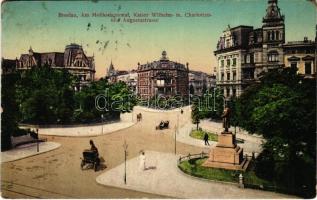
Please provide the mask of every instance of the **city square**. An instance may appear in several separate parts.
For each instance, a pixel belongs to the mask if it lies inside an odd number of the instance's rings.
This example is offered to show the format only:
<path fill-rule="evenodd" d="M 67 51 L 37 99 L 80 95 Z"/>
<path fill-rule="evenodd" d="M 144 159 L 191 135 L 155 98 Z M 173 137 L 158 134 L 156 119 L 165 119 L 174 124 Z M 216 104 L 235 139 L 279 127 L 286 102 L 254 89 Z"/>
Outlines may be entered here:
<path fill-rule="evenodd" d="M 156 199 L 293 199 L 301 198 L 310 199 L 316 197 L 316 87 L 317 43 L 316 2 L 279 0 L 238 1 L 209 1 L 80 1 L 75 3 L 67 1 L 6 1 L 1 4 L 2 19 L 1 98 L 1 197 L 11 199 L 23 198 L 102 199 Z"/>
<path fill-rule="evenodd" d="M 2 173 L 2 195 L 12 198 L 26 197 L 55 198 L 123 198 L 127 196 L 130 198 L 186 198 L 179 193 L 168 192 L 164 194 L 164 189 L 160 190 L 161 194 L 149 194 L 156 190 L 155 184 L 151 189 L 146 187 L 146 180 L 140 187 L 134 179 L 140 172 L 138 169 L 138 163 L 129 164 L 128 168 L 127 183 L 133 188 L 124 187 L 123 180 L 124 171 L 122 165 L 124 161 L 124 153 L 123 144 L 125 140 L 128 145 L 128 160 L 136 160 L 141 149 L 147 152 L 156 152 L 164 158 L 165 157 L 169 160 L 171 155 L 174 161 L 168 162 L 172 169 L 164 168 L 163 171 L 177 170 L 177 157 L 174 153 L 174 129 L 170 129 L 161 131 L 155 131 L 154 127 L 162 118 L 170 120 L 173 127 L 177 124 L 177 115 L 181 115 L 180 110 L 155 112 L 150 109 L 146 109 L 139 107 L 132 113 L 143 113 L 143 120 L 128 128 L 91 137 L 87 136 L 51 136 L 42 135 L 41 133 L 45 134 L 45 130 L 39 129 L 40 138 L 46 138 L 50 141 L 61 144 L 60 147 L 49 152 L 11 162 L 2 163 L 3 168 L 2 172 L 12 169 L 12 173 Z M 215 188 L 206 196 L 199 194 L 193 196 L 189 195 L 190 198 L 234 198 L 235 190 L 245 197 L 276 198 L 294 198 L 290 196 L 269 192 L 261 192 L 254 190 L 239 189 L 238 186 L 224 183 L 205 183 L 205 181 L 197 179 L 196 182 L 204 183 Z M 96 172 L 92 170 L 80 170 L 80 159 L 83 149 L 88 148 L 90 139 L 94 140 L 104 161 L 105 168 Z M 202 151 L 208 152 L 209 148 L 201 147 L 204 141 L 200 141 L 195 145 L 190 145 L 183 143 L 177 141 L 176 145 L 177 155 L 184 155 L 198 153 Z M 107 171 L 117 170 L 120 166 L 120 174 L 115 174 L 116 181 L 111 182 L 111 179 L 107 178 L 111 185 L 109 188 L 109 183 L 104 185 L 102 180 L 98 180 L 98 177 L 107 176 Z M 184 113 L 179 119 L 180 128 L 184 126 L 190 121 L 190 107 L 184 108 Z M 169 182 L 161 184 L 168 188 L 176 183 L 178 179 L 171 178 Z M 155 165 L 159 168 L 158 162 L 155 157 L 151 158 L 149 154 L 149 165 Z M 225 187 L 234 191 L 226 196 L 221 196 Z M 181 173 L 176 171 L 176 175 L 186 179 L 187 175 Z M 154 174 L 146 179 L 156 180 L 158 175 Z M 97 132 L 101 131 L 101 126 L 97 126 L 95 130 Z M 181 133 L 177 133 L 177 137 L 181 137 Z M 116 182 L 121 182 L 121 186 L 115 183 Z M 199 188 L 191 186 L 193 190 Z M 250 140 L 256 143 L 252 137 Z M 154 172 L 160 169 L 153 169 Z M 139 187 L 139 190 L 133 187 Z M 16 194 L 14 191 L 20 191 Z M 195 140 L 190 138 L 187 140 Z M 140 173 L 148 173 L 144 171 Z M 160 181 L 164 182 L 164 178 Z"/>

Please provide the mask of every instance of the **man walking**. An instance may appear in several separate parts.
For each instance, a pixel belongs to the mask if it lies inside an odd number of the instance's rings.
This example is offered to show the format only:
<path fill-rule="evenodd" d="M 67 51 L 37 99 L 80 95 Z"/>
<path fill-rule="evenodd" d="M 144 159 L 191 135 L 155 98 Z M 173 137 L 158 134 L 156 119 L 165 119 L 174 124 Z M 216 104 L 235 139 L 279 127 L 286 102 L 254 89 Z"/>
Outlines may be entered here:
<path fill-rule="evenodd" d="M 211 146 L 210 145 L 208 139 L 209 141 L 209 136 L 206 131 L 204 135 L 204 139 L 205 145 Z"/>

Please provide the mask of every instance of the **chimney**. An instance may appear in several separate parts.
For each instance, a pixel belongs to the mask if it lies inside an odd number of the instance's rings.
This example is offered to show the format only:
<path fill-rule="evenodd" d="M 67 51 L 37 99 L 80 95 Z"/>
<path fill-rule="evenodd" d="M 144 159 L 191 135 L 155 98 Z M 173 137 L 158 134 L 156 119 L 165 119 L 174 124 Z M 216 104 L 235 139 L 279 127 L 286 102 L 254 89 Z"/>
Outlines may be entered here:
<path fill-rule="evenodd" d="M 307 42 L 308 41 L 308 37 L 306 35 L 304 38 L 304 42 Z"/>

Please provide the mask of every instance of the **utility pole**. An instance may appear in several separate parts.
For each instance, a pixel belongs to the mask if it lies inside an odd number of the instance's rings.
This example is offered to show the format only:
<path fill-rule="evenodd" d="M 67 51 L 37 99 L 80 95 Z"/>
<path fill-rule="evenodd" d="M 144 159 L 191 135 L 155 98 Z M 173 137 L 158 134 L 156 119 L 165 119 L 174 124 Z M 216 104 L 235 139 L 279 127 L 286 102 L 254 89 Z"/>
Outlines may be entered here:
<path fill-rule="evenodd" d="M 174 152 L 176 156 L 176 137 L 177 127 L 175 126 L 174 140 Z"/>
<path fill-rule="evenodd" d="M 103 122 L 104 116 L 105 115 L 101 114 L 101 118 L 102 126 L 101 134 L 103 134 Z"/>
<path fill-rule="evenodd" d="M 37 152 L 39 152 L 39 139 L 38 128 L 36 129 L 37 137 Z"/>
<path fill-rule="evenodd" d="M 127 154 L 128 154 L 127 150 L 128 146 L 126 142 L 126 140 L 124 140 L 123 149 L 124 147 L 124 160 L 125 158 L 124 164 L 125 162 L 124 169 L 124 182 L 126 185 L 127 180 L 126 167 Z"/>

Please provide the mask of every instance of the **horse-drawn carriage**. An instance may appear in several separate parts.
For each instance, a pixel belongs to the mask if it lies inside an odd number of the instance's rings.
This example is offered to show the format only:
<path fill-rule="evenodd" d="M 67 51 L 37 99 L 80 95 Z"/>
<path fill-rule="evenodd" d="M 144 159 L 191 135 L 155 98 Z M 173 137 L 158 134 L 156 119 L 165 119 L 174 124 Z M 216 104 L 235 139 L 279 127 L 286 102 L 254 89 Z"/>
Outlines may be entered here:
<path fill-rule="evenodd" d="M 98 151 L 88 150 L 84 150 L 83 154 L 83 158 L 80 159 L 82 159 L 81 164 L 81 169 L 83 170 L 85 165 L 88 164 L 94 165 L 93 166 L 94 170 L 97 171 L 98 167 L 100 164 L 100 160 L 99 156 Z"/>
<path fill-rule="evenodd" d="M 156 130 L 168 129 L 169 127 L 169 121 L 168 120 L 166 121 L 161 121 L 159 125 L 157 127 L 156 125 Z"/>

